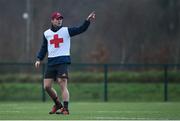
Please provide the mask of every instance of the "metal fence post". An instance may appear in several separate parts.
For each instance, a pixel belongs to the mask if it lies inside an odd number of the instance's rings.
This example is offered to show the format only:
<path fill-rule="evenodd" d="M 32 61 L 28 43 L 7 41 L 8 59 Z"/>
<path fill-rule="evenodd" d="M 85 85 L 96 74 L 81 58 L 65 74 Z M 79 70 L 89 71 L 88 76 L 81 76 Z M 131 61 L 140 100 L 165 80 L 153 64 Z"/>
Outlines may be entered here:
<path fill-rule="evenodd" d="M 167 102 L 168 100 L 168 65 L 164 65 L 164 101 Z"/>
<path fill-rule="evenodd" d="M 108 79 L 107 81 L 108 77 L 108 65 L 106 64 L 104 64 L 104 101 L 107 102 L 108 100 Z"/>
<path fill-rule="evenodd" d="M 42 64 L 42 101 L 45 102 L 46 101 L 46 97 L 44 87 L 44 80 L 43 82 L 45 69 L 45 64 Z"/>

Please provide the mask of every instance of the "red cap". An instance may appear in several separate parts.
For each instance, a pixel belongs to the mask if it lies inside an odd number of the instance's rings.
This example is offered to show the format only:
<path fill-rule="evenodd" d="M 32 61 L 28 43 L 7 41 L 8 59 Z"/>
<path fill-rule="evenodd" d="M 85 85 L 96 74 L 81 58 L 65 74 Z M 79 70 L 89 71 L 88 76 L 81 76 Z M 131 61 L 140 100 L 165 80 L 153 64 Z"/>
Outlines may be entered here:
<path fill-rule="evenodd" d="M 63 19 L 63 17 L 60 12 L 53 12 L 51 15 L 51 19 L 61 19 L 59 18 Z"/>

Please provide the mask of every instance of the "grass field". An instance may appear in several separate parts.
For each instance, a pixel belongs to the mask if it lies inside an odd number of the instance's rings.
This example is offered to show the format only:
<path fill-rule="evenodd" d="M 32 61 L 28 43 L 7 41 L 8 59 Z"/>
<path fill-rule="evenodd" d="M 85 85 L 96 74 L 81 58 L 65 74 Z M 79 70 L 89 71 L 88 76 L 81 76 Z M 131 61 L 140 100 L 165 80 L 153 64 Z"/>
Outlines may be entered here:
<path fill-rule="evenodd" d="M 52 103 L 48 102 L 42 103 L 44 102 L 0 102 L 0 120 L 53 120 L 81 120 L 79 119 L 88 120 L 122 120 L 120 119 L 127 120 L 135 119 L 142 120 L 160 120 L 158 119 L 165 120 L 170 119 L 174 120 L 176 119 L 180 119 L 180 103 L 176 102 L 160 103 L 162 102 L 151 102 L 145 103 L 147 102 L 140 103 L 136 102 L 136 103 L 131 102 L 127 103 L 120 102 L 108 103 L 100 103 L 102 102 L 94 103 L 82 103 L 80 102 L 70 103 L 70 115 L 66 116 L 57 114 L 49 115 L 48 112 L 52 105 Z"/>

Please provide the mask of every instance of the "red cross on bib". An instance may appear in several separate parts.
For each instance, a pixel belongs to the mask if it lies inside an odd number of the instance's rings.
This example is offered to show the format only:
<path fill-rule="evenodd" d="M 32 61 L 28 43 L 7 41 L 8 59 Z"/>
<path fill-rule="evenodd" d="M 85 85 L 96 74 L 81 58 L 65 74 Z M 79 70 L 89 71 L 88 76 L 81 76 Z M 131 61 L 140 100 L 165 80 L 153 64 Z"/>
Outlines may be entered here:
<path fill-rule="evenodd" d="M 54 44 L 54 47 L 57 48 L 58 48 L 60 43 L 63 43 L 63 38 L 58 38 L 58 34 L 55 34 L 53 39 L 51 41 L 50 39 L 50 44 Z"/>

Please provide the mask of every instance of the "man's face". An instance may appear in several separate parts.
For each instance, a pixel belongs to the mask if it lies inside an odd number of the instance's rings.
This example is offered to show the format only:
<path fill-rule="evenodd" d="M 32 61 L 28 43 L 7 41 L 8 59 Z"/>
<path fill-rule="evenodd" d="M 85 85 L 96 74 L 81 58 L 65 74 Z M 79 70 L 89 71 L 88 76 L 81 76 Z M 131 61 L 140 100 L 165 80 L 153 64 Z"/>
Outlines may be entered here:
<path fill-rule="evenodd" d="M 62 25 L 62 23 L 63 19 L 61 18 L 55 18 L 51 20 L 52 25 L 56 27 L 58 27 Z"/>

